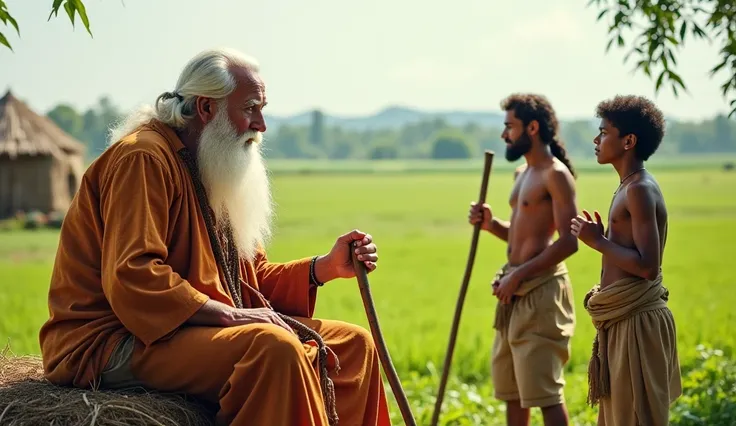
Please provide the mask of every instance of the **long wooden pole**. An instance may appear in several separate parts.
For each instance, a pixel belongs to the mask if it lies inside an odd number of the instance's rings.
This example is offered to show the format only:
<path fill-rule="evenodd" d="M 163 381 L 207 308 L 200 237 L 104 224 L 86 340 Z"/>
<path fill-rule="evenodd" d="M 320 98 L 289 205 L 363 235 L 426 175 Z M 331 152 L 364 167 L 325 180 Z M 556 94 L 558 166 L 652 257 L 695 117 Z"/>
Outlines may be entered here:
<path fill-rule="evenodd" d="M 397 401 L 405 425 L 410 426 L 416 426 L 416 422 L 411 411 L 410 405 L 401 385 L 399 378 L 391 360 L 389 352 L 381 331 L 378 318 L 374 304 L 367 275 L 367 271 L 363 262 L 357 259 L 355 252 L 356 246 L 354 242 L 351 246 L 352 259 L 363 303 L 373 339 L 376 345 L 381 365 L 388 380 L 393 393 Z"/>
<path fill-rule="evenodd" d="M 474 226 L 473 231 L 470 250 L 463 279 L 460 290 L 457 302 L 451 331 L 444 363 L 443 373 L 441 379 L 439 389 L 431 422 L 431 426 L 436 426 L 439 418 L 455 345 L 460 319 L 475 258 L 482 223 L 479 222 Z M 485 150 L 485 155 L 484 168 L 478 203 L 481 204 L 485 203 L 488 184 L 494 156 L 494 151 Z"/>

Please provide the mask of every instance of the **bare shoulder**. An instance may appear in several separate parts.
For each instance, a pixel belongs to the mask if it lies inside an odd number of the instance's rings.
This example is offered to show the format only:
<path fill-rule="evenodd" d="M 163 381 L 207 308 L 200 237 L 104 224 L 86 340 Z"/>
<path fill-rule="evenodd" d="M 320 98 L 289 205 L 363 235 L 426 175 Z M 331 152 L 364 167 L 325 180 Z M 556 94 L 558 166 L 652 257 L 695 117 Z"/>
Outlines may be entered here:
<path fill-rule="evenodd" d="M 667 220 L 667 215 L 664 197 L 658 184 L 652 175 L 646 174 L 640 179 L 628 185 L 625 190 L 625 202 L 626 208 L 634 221 L 637 223 L 645 223 L 660 222 L 666 224 Z"/>
<path fill-rule="evenodd" d="M 527 164 L 525 163 L 516 168 L 513 176 L 514 180 L 516 180 L 527 168 Z"/>
<path fill-rule="evenodd" d="M 551 194 L 571 194 L 575 192 L 575 180 L 572 174 L 564 164 L 558 161 L 554 161 L 551 166 L 546 169 L 544 175 L 546 184 Z"/>
<path fill-rule="evenodd" d="M 659 201 L 663 200 L 663 196 L 657 183 L 654 179 L 648 177 L 631 183 L 626 187 L 625 194 L 627 204 L 630 210 L 637 210 L 640 212 L 653 209 Z"/>
<path fill-rule="evenodd" d="M 563 174 L 569 177 L 570 180 L 574 181 L 574 177 L 566 165 L 558 159 L 554 157 L 552 164 L 547 168 L 547 172 L 551 174 Z"/>

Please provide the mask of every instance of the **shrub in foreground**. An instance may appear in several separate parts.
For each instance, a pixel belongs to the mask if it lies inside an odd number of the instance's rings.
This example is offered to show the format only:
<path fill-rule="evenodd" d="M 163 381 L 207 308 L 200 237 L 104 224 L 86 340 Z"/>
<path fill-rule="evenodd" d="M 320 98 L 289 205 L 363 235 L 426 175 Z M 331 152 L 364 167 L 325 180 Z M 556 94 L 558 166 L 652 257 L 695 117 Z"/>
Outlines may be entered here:
<path fill-rule="evenodd" d="M 696 348 L 696 356 L 682 364 L 683 395 L 671 407 L 670 424 L 674 426 L 736 426 L 736 360 L 726 351 L 701 345 Z M 474 425 L 505 424 L 505 405 L 494 398 L 492 386 L 487 382 L 475 384 L 464 383 L 451 376 L 445 394 L 440 425 Z M 429 375 L 413 372 L 401 374 L 402 384 L 412 407 L 413 413 L 418 424 L 429 424 L 433 412 L 439 380 L 439 375 L 433 365 L 428 365 Z M 566 399 L 571 425 L 595 425 L 598 409 L 586 405 L 587 378 L 585 374 L 575 373 L 567 375 Z M 402 424 L 401 416 L 388 384 L 386 384 L 392 411 L 392 421 L 396 424 Z M 541 424 L 542 418 L 539 410 L 532 410 L 532 423 Z"/>

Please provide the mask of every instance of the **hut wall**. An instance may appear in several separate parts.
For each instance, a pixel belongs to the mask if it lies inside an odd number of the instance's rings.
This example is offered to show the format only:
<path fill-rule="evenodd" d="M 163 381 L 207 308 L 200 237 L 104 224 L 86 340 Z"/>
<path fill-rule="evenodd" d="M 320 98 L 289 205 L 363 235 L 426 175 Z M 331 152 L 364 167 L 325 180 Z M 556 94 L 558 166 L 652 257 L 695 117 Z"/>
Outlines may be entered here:
<path fill-rule="evenodd" d="M 66 212 L 72 200 L 80 186 L 84 170 L 84 158 L 80 155 L 68 155 L 68 156 L 54 160 L 50 175 L 50 183 L 52 190 L 52 210 L 59 212 Z"/>
<path fill-rule="evenodd" d="M 52 197 L 50 179 L 52 164 L 52 156 L 23 156 L 12 159 L 6 156 L 0 156 L 0 217 L 9 217 L 20 211 L 29 212 L 35 210 L 48 213 L 52 207 Z"/>

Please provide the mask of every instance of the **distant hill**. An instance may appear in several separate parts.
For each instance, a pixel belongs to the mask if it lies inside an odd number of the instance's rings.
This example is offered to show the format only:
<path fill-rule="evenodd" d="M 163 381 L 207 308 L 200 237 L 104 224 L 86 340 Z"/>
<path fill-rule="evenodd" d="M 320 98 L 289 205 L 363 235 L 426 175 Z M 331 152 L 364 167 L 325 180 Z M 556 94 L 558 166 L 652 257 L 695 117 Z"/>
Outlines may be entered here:
<path fill-rule="evenodd" d="M 409 124 L 441 118 L 451 125 L 462 126 L 470 123 L 474 123 L 482 127 L 502 125 L 504 116 L 500 112 L 470 111 L 459 111 L 455 110 L 445 111 L 428 111 L 406 107 L 390 106 L 372 115 L 360 116 L 341 116 L 324 114 L 324 125 L 329 126 L 337 126 L 351 130 L 363 130 L 385 128 L 395 129 Z M 311 123 L 312 111 L 290 116 L 266 116 L 267 122 L 270 128 L 274 130 L 284 124 L 299 126 L 309 126 Z"/>

